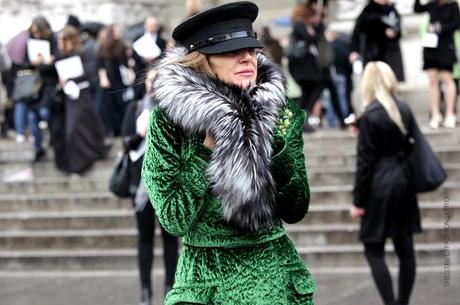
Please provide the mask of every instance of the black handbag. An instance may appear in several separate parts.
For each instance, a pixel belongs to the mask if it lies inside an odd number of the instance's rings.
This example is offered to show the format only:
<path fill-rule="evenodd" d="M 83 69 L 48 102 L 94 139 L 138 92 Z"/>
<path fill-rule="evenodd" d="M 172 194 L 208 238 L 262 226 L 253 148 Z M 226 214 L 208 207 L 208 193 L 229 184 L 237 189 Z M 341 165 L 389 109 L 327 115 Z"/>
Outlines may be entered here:
<path fill-rule="evenodd" d="M 305 41 L 301 40 L 297 40 L 293 37 L 291 37 L 288 45 L 285 52 L 286 57 L 290 60 L 300 60 L 307 56 L 308 52 L 307 44 Z"/>
<path fill-rule="evenodd" d="M 447 174 L 444 169 L 438 158 L 429 145 L 416 123 L 414 125 L 411 136 L 408 141 L 411 143 L 411 148 L 408 155 L 408 161 L 410 168 L 411 181 L 415 191 L 419 193 L 431 191 L 437 189 L 447 178 Z"/>
<path fill-rule="evenodd" d="M 109 190 L 114 194 L 119 197 L 127 198 L 131 196 L 130 188 L 131 180 L 130 165 L 131 163 L 130 158 L 128 153 L 125 153 L 117 157 L 115 161 L 111 176 L 109 182 Z"/>
<path fill-rule="evenodd" d="M 324 35 L 325 34 L 321 34 L 318 41 L 318 51 L 317 62 L 319 67 L 324 69 L 329 68 L 334 64 L 335 56 L 334 51 L 330 42 L 329 43 Z"/>
<path fill-rule="evenodd" d="M 17 74 L 14 83 L 14 87 L 12 95 L 12 99 L 15 101 L 21 100 L 25 100 L 30 101 L 39 99 L 40 91 L 42 87 L 42 80 L 38 71 L 32 70 L 21 70 L 17 72 Z"/>

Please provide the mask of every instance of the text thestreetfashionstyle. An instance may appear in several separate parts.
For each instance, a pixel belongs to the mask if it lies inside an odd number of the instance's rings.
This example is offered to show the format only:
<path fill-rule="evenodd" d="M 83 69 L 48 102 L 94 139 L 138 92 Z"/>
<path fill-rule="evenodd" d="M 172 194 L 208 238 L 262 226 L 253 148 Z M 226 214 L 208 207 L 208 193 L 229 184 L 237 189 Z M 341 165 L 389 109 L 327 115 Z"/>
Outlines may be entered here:
<path fill-rule="evenodd" d="M 443 202 L 443 231 L 444 251 L 444 264 L 443 283 L 444 287 L 450 287 L 450 250 L 450 238 L 449 233 L 450 217 L 450 213 L 449 209 L 450 201 L 448 197 L 444 197 Z"/>

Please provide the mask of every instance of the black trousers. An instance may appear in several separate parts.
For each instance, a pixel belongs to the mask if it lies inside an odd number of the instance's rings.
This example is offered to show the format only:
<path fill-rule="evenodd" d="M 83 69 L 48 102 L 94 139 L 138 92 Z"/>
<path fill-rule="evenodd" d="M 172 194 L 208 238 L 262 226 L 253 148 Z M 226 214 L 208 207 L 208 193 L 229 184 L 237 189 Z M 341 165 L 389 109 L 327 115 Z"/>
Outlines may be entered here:
<path fill-rule="evenodd" d="M 379 292 L 385 304 L 391 304 L 406 305 L 408 304 L 415 280 L 416 272 L 416 267 L 415 254 L 413 242 L 413 238 L 411 234 L 406 234 L 400 236 L 394 237 L 393 240 L 395 251 L 399 259 L 399 285 L 397 302 L 393 290 L 392 279 L 384 259 L 385 249 L 384 251 L 385 242 L 377 243 L 364 243 L 365 249 L 365 255 L 371 269 L 373 278 Z"/>
<path fill-rule="evenodd" d="M 155 213 L 150 202 L 148 202 L 143 210 L 136 212 L 136 218 L 138 230 L 138 263 L 142 288 L 151 288 L 151 271 L 154 257 L 153 254 L 155 236 Z M 177 265 L 178 255 L 178 238 L 170 234 L 161 227 L 164 253 L 165 277 L 165 287 L 171 287 L 173 284 Z"/>

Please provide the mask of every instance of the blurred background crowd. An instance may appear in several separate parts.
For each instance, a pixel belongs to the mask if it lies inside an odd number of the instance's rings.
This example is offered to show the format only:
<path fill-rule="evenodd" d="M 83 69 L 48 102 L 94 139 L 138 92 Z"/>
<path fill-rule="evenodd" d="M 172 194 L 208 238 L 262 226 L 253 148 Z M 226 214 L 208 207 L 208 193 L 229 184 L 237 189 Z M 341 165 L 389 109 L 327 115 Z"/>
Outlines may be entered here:
<path fill-rule="evenodd" d="M 129 102 L 142 100 L 146 93 L 144 81 L 146 71 L 161 57 L 166 48 L 175 45 L 169 34 L 156 16 L 150 16 L 132 25 L 106 24 L 97 21 L 83 22 L 75 15 L 69 15 L 62 29 L 52 29 L 45 15 L 34 17 L 27 29 L 15 35 L 2 45 L 2 93 L 0 115 L 0 137 L 14 137 L 17 142 L 29 142 L 35 145 L 35 162 L 44 159 L 51 148 L 54 152 L 57 167 L 67 172 L 82 173 L 96 160 L 104 157 L 107 146 L 104 140 L 120 134 L 124 115 Z M 345 128 L 354 123 L 357 115 L 353 105 L 354 74 L 360 74 L 367 61 L 378 60 L 387 62 L 395 72 L 400 82 L 406 81 L 400 40 L 404 33 L 400 15 L 394 4 L 386 0 L 369 0 L 354 23 L 353 30 L 347 33 L 328 27 L 331 16 L 329 1 L 309 0 L 292 7 L 290 16 L 277 18 L 276 22 L 290 28 L 286 35 L 275 37 L 272 33 L 273 24 L 258 24 L 259 39 L 265 44 L 265 50 L 280 66 L 284 67 L 289 77 L 289 87 L 295 87 L 299 93 L 290 94 L 309 115 L 303 130 L 310 133 L 318 128 Z M 455 127 L 456 120 L 454 99 L 459 76 L 454 48 L 451 63 L 445 73 L 429 73 L 432 118 L 429 125 L 433 128 L 444 127 Z M 80 58 L 85 72 L 71 82 L 59 76 L 55 66 L 59 61 L 76 56 Z M 49 54 L 28 58 L 32 52 L 29 40 L 47 41 Z M 203 1 L 184 1 L 186 17 L 203 9 Z M 453 45 L 459 20 L 450 23 Z M 34 82 L 29 72 L 34 72 L 39 90 L 35 93 L 31 88 Z M 421 32 L 430 32 L 432 24 L 426 23 L 422 25 Z M 72 98 L 68 93 L 73 88 L 82 94 Z M 77 165 L 70 165 L 67 160 L 79 160 Z M 77 99 L 84 101 L 77 104 L 68 101 Z M 26 87 L 20 82 L 26 82 L 30 90 L 20 89 Z M 444 92 L 447 104 L 440 104 L 444 99 Z M 415 11 L 424 12 L 420 8 L 414 7 Z"/>

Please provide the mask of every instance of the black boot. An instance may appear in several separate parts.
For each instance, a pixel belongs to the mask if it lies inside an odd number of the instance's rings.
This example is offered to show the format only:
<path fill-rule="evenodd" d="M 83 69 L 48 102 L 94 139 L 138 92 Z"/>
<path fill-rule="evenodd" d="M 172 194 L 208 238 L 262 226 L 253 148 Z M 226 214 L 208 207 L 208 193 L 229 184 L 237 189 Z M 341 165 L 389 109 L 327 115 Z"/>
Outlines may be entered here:
<path fill-rule="evenodd" d="M 141 295 L 141 301 L 140 305 L 151 305 L 152 303 L 152 292 L 151 288 L 142 288 Z"/>

